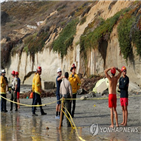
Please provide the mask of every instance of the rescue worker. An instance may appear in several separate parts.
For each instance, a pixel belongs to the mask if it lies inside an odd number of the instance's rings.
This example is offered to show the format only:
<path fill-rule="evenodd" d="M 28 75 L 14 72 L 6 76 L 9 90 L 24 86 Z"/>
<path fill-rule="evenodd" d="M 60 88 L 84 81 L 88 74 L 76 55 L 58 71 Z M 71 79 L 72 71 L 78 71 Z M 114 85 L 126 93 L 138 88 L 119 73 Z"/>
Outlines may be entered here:
<path fill-rule="evenodd" d="M 32 106 L 34 104 L 35 96 L 35 80 L 37 72 L 37 69 L 36 71 L 33 78 L 32 83 L 32 87 L 33 97 Z M 36 106 L 35 109 L 36 111 Z"/>
<path fill-rule="evenodd" d="M 62 81 L 62 78 L 63 80 L 64 76 L 62 76 L 62 71 L 59 67 L 57 70 L 58 76 L 56 78 L 56 84 L 57 88 L 56 93 L 57 101 L 56 110 L 56 114 L 55 119 L 60 119 L 60 103 L 61 105 L 60 96 L 60 85 Z"/>
<path fill-rule="evenodd" d="M 4 69 L 2 69 L 1 72 L 1 74 L 4 78 L 6 82 L 6 91 L 8 91 L 8 81 L 6 76 L 5 78 L 5 73 L 6 73 Z M 3 106 L 1 107 L 2 109 L 3 112 Z M 7 110 L 6 109 L 6 111 L 7 111 Z"/>
<path fill-rule="evenodd" d="M 72 98 L 74 98 L 72 101 L 73 105 L 72 111 L 71 113 L 72 119 L 74 116 L 76 103 L 76 99 L 75 101 L 76 97 L 77 91 L 80 87 L 81 83 L 79 76 L 77 75 L 75 71 L 76 71 L 76 67 L 75 64 L 73 64 L 70 70 L 72 73 L 69 77 L 69 81 L 71 85 L 72 89 L 72 94 L 73 92 Z"/>
<path fill-rule="evenodd" d="M 6 98 L 6 87 L 8 87 L 8 82 L 6 77 L 5 76 L 5 72 L 6 74 L 5 70 L 3 70 L 1 71 L 0 82 L 0 92 L 1 96 L 5 97 Z M 1 98 L 1 112 L 4 111 L 2 112 L 7 112 L 6 107 L 6 100 L 7 99 Z"/>
<path fill-rule="evenodd" d="M 41 95 L 42 88 L 41 84 L 41 80 L 40 76 L 42 72 L 42 68 L 40 67 L 37 68 L 37 73 L 35 79 L 35 97 L 34 104 L 32 105 L 37 105 L 38 102 L 39 104 L 40 105 L 42 104 L 40 95 Z M 41 116 L 42 115 L 48 115 L 43 111 L 42 107 L 41 105 L 40 107 Z M 35 112 L 35 108 L 34 106 L 32 110 L 33 116 L 38 116 Z"/>
<path fill-rule="evenodd" d="M 17 97 L 17 102 L 20 103 L 20 99 L 19 101 L 20 95 L 20 82 L 19 73 L 17 72 L 15 72 L 15 76 L 17 79 L 17 91 L 16 89 Z M 20 106 L 18 103 L 18 108 L 19 110 Z"/>
<path fill-rule="evenodd" d="M 17 82 L 18 84 L 17 79 L 15 76 L 15 71 L 11 71 L 13 72 L 11 74 L 13 78 L 12 82 L 11 91 L 11 99 L 9 100 L 13 101 L 14 99 L 14 102 L 17 102 Z M 13 102 L 11 102 L 11 107 L 10 111 L 14 110 L 13 109 Z M 15 104 L 15 111 L 18 111 L 17 106 L 17 104 Z"/>
<path fill-rule="evenodd" d="M 61 97 L 68 98 L 72 98 L 72 88 L 70 82 L 68 80 L 69 75 L 68 72 L 65 72 L 65 76 L 64 80 L 62 80 L 60 87 L 60 94 L 63 96 Z M 68 111 L 70 114 L 71 112 L 71 100 L 64 100 L 64 106 L 67 108 L 68 112 L 67 111 L 66 114 L 69 119 L 69 116 Z M 67 126 L 70 127 L 70 123 L 68 119 L 67 120 Z M 64 116 L 64 112 L 62 118 L 63 121 Z M 62 110 L 65 111 L 65 109 Z"/>

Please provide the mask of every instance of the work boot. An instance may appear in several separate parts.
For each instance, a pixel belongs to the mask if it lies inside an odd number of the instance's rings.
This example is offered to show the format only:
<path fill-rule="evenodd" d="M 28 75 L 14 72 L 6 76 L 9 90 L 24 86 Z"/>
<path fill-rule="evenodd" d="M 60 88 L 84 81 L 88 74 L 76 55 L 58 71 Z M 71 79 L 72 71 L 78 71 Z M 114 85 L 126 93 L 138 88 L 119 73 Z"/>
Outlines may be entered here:
<path fill-rule="evenodd" d="M 42 115 L 46 115 L 48 114 L 44 112 L 42 113 L 40 114 Z"/>
<path fill-rule="evenodd" d="M 4 113 L 5 111 L 5 113 L 9 111 L 5 110 Z"/>
<path fill-rule="evenodd" d="M 35 112 L 32 116 L 38 116 Z"/>
<path fill-rule="evenodd" d="M 15 109 L 16 113 L 18 110 L 19 109 Z"/>

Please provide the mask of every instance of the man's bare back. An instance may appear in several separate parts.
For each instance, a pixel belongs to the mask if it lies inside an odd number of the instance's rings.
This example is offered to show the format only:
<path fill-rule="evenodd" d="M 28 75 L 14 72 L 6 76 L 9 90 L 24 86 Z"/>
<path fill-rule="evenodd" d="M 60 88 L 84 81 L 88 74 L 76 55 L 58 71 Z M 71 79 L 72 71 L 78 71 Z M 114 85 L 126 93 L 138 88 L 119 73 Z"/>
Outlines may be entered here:
<path fill-rule="evenodd" d="M 116 121 L 116 125 L 117 127 L 119 126 L 118 123 L 118 115 L 116 109 L 117 103 L 116 92 L 116 88 L 118 80 L 119 79 L 121 74 L 121 70 L 120 70 L 117 68 L 113 67 L 105 70 L 105 74 L 109 81 L 109 96 L 108 100 L 111 116 L 111 126 L 109 126 L 113 128 L 114 127 L 114 123 L 113 110 L 114 112 Z M 119 73 L 116 77 L 115 74 L 116 74 L 116 69 Z M 112 76 L 109 75 L 108 72 L 109 71 L 111 70 L 111 74 Z"/>
<path fill-rule="evenodd" d="M 121 74 L 121 70 L 120 70 L 117 68 L 115 69 L 119 71 L 119 74 L 116 76 L 112 75 L 111 77 L 108 73 L 108 71 L 113 69 L 114 67 L 110 68 L 105 70 L 105 74 L 109 81 L 109 94 L 116 94 L 116 88 L 118 80 L 119 79 Z"/>

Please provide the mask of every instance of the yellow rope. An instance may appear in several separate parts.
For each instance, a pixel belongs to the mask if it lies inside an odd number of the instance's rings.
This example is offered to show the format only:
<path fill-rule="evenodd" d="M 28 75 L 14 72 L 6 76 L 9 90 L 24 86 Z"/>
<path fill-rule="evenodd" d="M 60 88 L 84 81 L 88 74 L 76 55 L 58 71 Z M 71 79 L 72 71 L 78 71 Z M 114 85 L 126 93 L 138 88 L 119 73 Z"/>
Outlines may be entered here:
<path fill-rule="evenodd" d="M 75 129 L 76 133 L 78 137 L 81 141 L 86 141 L 81 137 L 80 137 L 78 133 L 77 128 L 71 116 L 66 107 L 64 107 L 66 111 L 69 115 L 72 122 L 74 126 L 73 129 Z"/>
<path fill-rule="evenodd" d="M 61 99 L 59 100 L 48 103 L 40 105 L 31 105 L 19 103 L 8 99 L 0 95 L 3 99 L 5 99 L 10 102 L 20 105 L 30 107 L 38 107 L 43 106 L 50 105 L 57 102 L 57 101 L 61 101 Z"/>

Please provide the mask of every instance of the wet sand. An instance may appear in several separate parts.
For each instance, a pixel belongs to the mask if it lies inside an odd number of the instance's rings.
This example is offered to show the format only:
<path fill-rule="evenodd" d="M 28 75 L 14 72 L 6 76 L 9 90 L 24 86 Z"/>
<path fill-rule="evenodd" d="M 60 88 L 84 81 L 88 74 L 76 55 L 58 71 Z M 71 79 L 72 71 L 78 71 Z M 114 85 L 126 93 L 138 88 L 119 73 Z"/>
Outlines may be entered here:
<path fill-rule="evenodd" d="M 1 113 L 1 141 L 8 141 L 12 140 L 17 141 L 42 141 L 46 140 L 53 141 L 55 140 L 60 141 L 64 141 L 68 140 L 72 141 L 79 140 L 76 135 L 75 130 L 71 129 L 71 127 L 68 128 L 66 125 L 66 119 L 64 119 L 62 129 L 58 131 L 57 127 L 59 126 L 59 120 L 55 120 L 55 109 L 56 103 L 43 107 L 44 111 L 47 112 L 47 116 L 41 116 L 39 108 L 37 108 L 37 112 L 38 116 L 33 118 L 32 114 L 31 109 L 32 108 L 28 107 L 21 106 L 19 111 L 17 112 L 14 111 L 12 112 L 9 111 L 11 103 L 7 102 L 8 113 Z M 93 124 L 98 124 L 99 127 L 104 127 L 108 128 L 110 125 L 110 112 L 108 106 L 108 99 L 96 100 L 83 100 L 85 101 L 78 100 L 76 104 L 76 110 L 74 120 L 75 123 L 78 128 L 78 132 L 81 137 L 86 140 L 94 141 L 104 141 L 102 140 L 111 141 L 141 141 L 141 135 L 140 131 L 141 127 L 141 111 L 140 113 L 141 105 L 141 95 L 137 96 L 133 95 L 135 96 L 129 98 L 129 102 L 128 111 L 129 109 L 128 127 L 133 128 L 138 128 L 138 132 L 113 132 L 109 133 L 105 132 L 100 132 L 100 129 L 96 136 L 93 136 L 90 132 L 90 126 Z M 117 109 L 119 121 L 120 124 L 122 121 L 122 113 L 119 99 L 117 99 Z M 53 97 L 51 98 L 43 98 L 41 103 L 47 103 L 57 100 Z M 33 100 L 29 99 L 21 99 L 21 103 L 31 104 Z M 45 129 L 49 126 L 49 130 Z"/>

